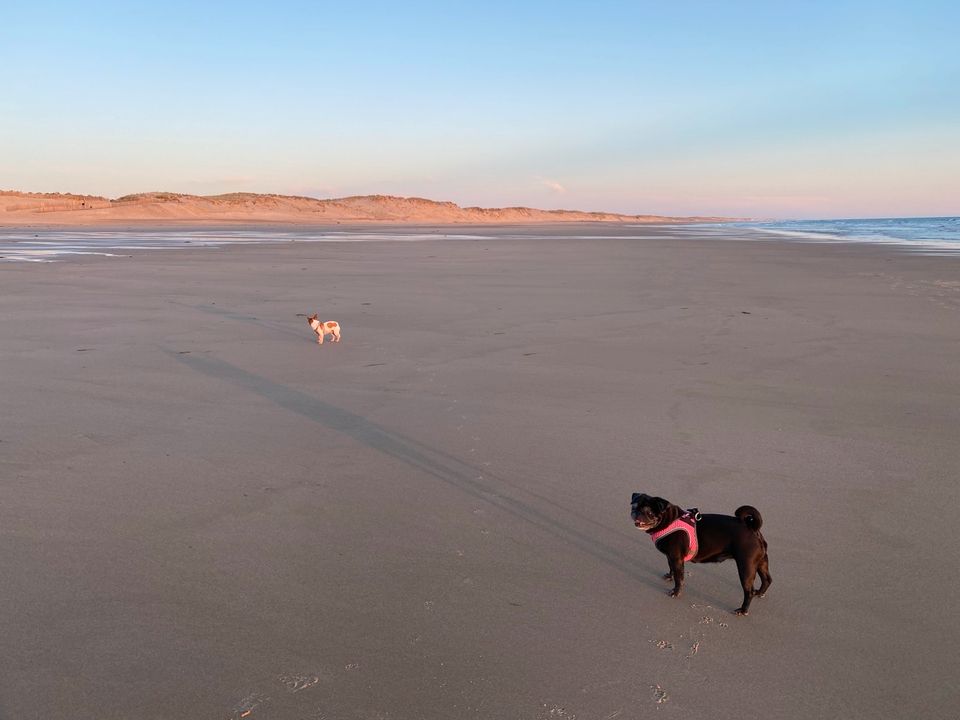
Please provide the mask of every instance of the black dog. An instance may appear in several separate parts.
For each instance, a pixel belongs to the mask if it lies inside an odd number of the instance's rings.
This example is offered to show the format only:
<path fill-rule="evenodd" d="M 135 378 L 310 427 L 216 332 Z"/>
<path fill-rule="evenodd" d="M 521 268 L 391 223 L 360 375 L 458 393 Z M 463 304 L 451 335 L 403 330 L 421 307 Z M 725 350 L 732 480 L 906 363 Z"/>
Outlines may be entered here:
<path fill-rule="evenodd" d="M 753 596 L 763 597 L 772 582 L 768 565 L 767 543 L 759 531 L 762 525 L 760 513 L 752 506 L 740 506 L 733 516 L 710 514 L 701 515 L 695 510 L 685 511 L 662 498 L 634 492 L 631 501 L 631 515 L 636 527 L 654 536 L 655 547 L 667 556 L 670 570 L 665 579 L 674 579 L 674 589 L 669 593 L 673 598 L 681 595 L 684 579 L 684 561 L 697 563 L 718 562 L 731 558 L 735 558 L 744 595 L 742 605 L 735 613 L 746 616 Z M 759 590 L 754 589 L 756 574 L 762 579 Z"/>

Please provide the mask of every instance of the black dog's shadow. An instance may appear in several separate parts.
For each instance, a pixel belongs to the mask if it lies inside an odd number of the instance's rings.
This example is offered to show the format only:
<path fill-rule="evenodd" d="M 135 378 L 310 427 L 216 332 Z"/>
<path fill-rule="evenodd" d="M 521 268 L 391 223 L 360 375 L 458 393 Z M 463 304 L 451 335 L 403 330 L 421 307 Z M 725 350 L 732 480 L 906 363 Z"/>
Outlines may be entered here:
<path fill-rule="evenodd" d="M 432 448 L 379 425 L 359 415 L 267 378 L 251 373 L 224 361 L 206 356 L 180 354 L 164 350 L 172 358 L 193 370 L 229 383 L 267 399 L 287 410 L 349 437 L 358 443 L 404 463 L 478 500 L 491 505 L 548 533 L 635 580 L 659 591 L 666 592 L 661 572 L 648 564 L 639 562 L 637 557 L 599 538 L 601 533 L 624 542 L 622 533 L 491 473 L 486 469 L 481 470 L 442 451 Z M 521 498 L 521 494 L 537 501 L 536 505 Z M 546 507 L 553 509 L 560 518 L 547 512 Z"/>

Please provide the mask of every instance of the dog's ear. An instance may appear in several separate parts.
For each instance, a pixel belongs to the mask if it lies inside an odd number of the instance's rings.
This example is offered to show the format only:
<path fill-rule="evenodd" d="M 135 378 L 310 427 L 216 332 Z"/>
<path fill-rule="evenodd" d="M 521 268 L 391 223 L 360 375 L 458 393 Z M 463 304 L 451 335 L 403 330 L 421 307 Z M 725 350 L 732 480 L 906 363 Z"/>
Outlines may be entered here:
<path fill-rule="evenodd" d="M 666 511 L 670 504 L 668 501 L 663 498 L 659 497 L 655 497 L 650 499 L 650 505 L 654 512 L 661 514 Z"/>
<path fill-rule="evenodd" d="M 640 493 L 634 492 L 631 497 L 631 505 L 635 505 L 642 501 L 642 499 L 646 497 L 646 495 Z"/>

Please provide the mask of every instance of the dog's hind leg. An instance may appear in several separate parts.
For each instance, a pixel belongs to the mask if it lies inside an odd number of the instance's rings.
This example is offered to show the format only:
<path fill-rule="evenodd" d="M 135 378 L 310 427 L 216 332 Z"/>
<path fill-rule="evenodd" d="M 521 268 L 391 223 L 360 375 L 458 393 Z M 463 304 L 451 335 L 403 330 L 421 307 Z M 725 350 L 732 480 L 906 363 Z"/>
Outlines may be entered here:
<path fill-rule="evenodd" d="M 764 553 L 763 557 L 758 565 L 757 571 L 761 579 L 761 586 L 755 594 L 759 597 L 764 597 L 764 596 L 772 582 L 772 578 L 769 572 L 769 565 L 767 553 Z"/>
<path fill-rule="evenodd" d="M 738 558 L 737 568 L 744 594 L 742 606 L 736 610 L 736 615 L 747 615 L 752 598 L 755 594 L 754 587 L 757 572 L 757 568 L 755 563 L 751 561 L 742 561 Z"/>

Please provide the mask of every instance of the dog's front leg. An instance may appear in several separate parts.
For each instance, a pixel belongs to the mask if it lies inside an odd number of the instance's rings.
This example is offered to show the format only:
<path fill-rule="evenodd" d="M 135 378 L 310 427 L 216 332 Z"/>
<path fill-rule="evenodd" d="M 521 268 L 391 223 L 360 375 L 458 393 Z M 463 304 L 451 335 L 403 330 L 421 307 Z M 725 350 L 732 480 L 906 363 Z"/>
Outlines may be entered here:
<path fill-rule="evenodd" d="M 670 575 L 674 581 L 674 588 L 669 592 L 669 596 L 674 597 L 679 597 L 682 593 L 684 578 L 684 560 L 680 557 L 669 556 L 668 560 L 670 568 Z"/>

